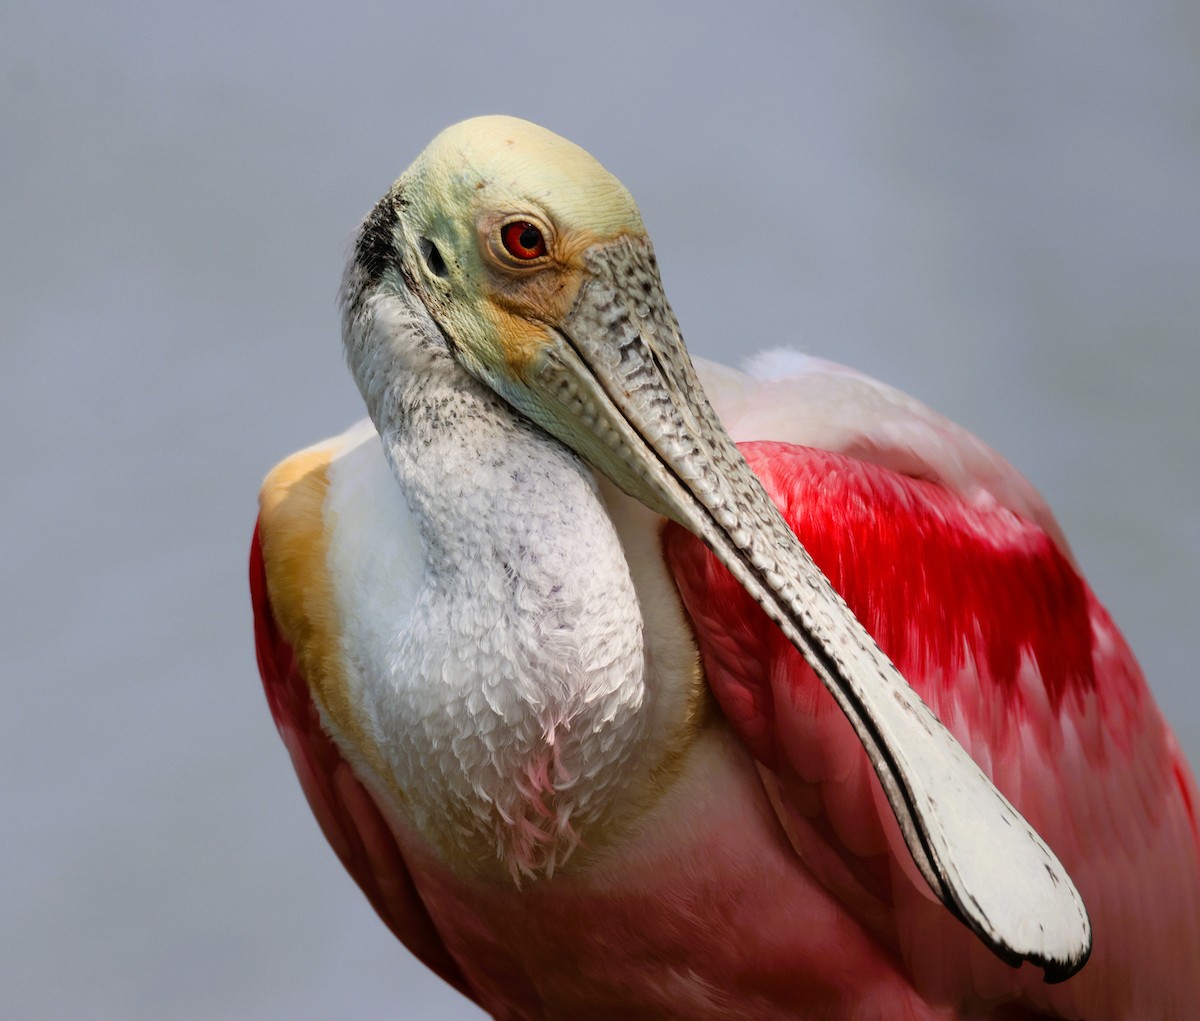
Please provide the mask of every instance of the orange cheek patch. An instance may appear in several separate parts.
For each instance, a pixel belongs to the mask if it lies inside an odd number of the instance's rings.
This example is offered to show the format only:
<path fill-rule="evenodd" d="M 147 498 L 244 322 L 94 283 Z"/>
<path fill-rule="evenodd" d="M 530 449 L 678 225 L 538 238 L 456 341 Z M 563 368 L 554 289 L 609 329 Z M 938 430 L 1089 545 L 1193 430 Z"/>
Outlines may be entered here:
<path fill-rule="evenodd" d="M 495 323 L 498 346 L 509 374 L 518 379 L 526 379 L 529 366 L 550 340 L 547 329 L 542 323 L 530 321 L 522 316 L 494 306 L 489 317 Z"/>
<path fill-rule="evenodd" d="M 594 246 L 611 243 L 616 237 L 580 230 L 564 230 L 554 236 L 549 253 L 552 261 L 540 269 L 516 270 L 487 257 L 486 291 L 478 307 L 492 328 L 496 347 L 505 367 L 516 378 L 524 380 L 531 362 L 551 340 L 549 332 L 568 316 L 585 277 L 584 256 Z"/>

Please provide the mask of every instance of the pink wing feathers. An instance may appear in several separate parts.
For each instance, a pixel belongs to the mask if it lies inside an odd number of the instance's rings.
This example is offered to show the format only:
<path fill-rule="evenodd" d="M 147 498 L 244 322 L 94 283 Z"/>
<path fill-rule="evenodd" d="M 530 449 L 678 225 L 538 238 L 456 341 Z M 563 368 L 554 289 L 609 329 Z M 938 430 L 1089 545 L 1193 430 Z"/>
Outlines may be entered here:
<path fill-rule="evenodd" d="M 1072 1016 L 1187 1016 L 1200 985 L 1200 848 L 1191 775 L 1123 639 L 1063 551 L 1043 530 L 994 500 L 967 501 L 951 490 L 846 456 L 782 443 L 749 443 L 741 450 L 819 566 L 920 695 L 1059 855 L 1085 898 L 1096 934 L 1093 958 L 1078 977 L 1056 988 L 1042 985 L 1036 969 L 1013 971 L 995 960 L 931 897 L 911 860 L 863 750 L 833 701 L 802 658 L 700 542 L 675 524 L 666 528 L 663 545 L 697 634 L 711 686 L 731 723 L 750 749 L 783 824 L 805 865 L 906 961 L 919 990 L 934 1002 L 989 1004 L 1022 993 L 1031 1003 Z"/>
<path fill-rule="evenodd" d="M 271 607 L 257 525 L 250 550 L 250 582 L 258 663 L 270 709 L 311 808 L 332 848 L 390 930 L 427 966 L 466 995 L 472 996 L 456 962 L 446 949 L 416 889 L 396 840 L 369 792 L 362 785 L 323 728 L 307 682 L 299 670 L 293 650 L 279 629 Z"/>

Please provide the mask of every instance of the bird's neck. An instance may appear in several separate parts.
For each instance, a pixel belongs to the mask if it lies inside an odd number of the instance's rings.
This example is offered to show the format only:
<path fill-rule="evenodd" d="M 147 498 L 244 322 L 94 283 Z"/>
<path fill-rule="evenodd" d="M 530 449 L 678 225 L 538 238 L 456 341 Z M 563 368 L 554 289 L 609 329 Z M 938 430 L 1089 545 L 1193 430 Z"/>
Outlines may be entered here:
<path fill-rule="evenodd" d="M 410 624 L 401 637 L 398 661 L 403 664 L 378 712 L 383 746 L 421 828 L 462 834 L 462 853 L 498 852 L 514 875 L 550 871 L 567 857 L 584 831 L 603 825 L 646 766 L 655 699 L 647 689 L 648 659 L 641 606 L 625 553 L 592 473 L 570 450 L 529 423 L 447 359 L 432 372 L 394 382 L 373 410 L 386 453 L 422 539 L 423 575 Z"/>

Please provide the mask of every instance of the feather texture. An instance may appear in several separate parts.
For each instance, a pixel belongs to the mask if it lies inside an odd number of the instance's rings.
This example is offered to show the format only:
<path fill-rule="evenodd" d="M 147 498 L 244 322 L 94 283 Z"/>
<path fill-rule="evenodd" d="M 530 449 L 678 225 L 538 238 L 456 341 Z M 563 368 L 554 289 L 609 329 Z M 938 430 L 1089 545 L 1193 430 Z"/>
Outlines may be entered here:
<path fill-rule="evenodd" d="M 1096 950 L 1081 974 L 1058 987 L 1045 986 L 1034 968 L 1009 969 L 989 955 L 932 897 L 911 860 L 859 742 L 809 668 L 700 543 L 604 484 L 596 491 L 622 542 L 647 636 L 647 704 L 662 704 L 655 678 L 690 676 L 691 641 L 661 580 L 661 557 L 676 579 L 720 714 L 680 686 L 665 720 L 645 730 L 647 741 L 673 744 L 669 757 L 636 756 L 639 795 L 561 870 L 518 883 L 446 861 L 413 822 L 439 809 L 409 802 L 432 788 L 396 786 L 380 750 L 380 720 L 367 708 L 391 682 L 363 665 L 391 661 L 423 586 L 421 559 L 405 552 L 419 535 L 376 436 L 369 425 L 268 481 L 250 563 L 259 661 L 271 709 L 321 828 L 382 917 L 416 956 L 499 1018 L 910 1019 L 1068 1017 L 1135 1020 L 1191 1018 L 1200 956 L 1200 856 L 1194 783 L 1124 641 L 1077 571 L 1056 523 L 1032 487 L 984 444 L 907 396 L 842 368 L 788 354 L 759 363 L 760 379 L 702 362 L 697 366 L 717 411 L 737 439 L 746 457 L 822 569 L 932 708 L 1060 855 L 1083 893 L 1095 924 Z M 550 774 L 511 781 L 554 786 Z"/>
<path fill-rule="evenodd" d="M 905 677 L 1063 859 L 1087 902 L 1097 937 L 1092 962 L 1063 987 L 1046 987 L 1028 968 L 1016 973 L 988 958 L 930 898 L 914 870 L 861 747 L 823 686 L 792 647 L 701 543 L 674 524 L 666 529 L 665 547 L 701 645 L 709 681 L 727 717 L 762 767 L 765 785 L 801 858 L 844 903 L 854 904 L 885 942 L 899 948 L 921 991 L 934 1001 L 1023 994 L 1040 1007 L 1093 1017 L 1187 1016 L 1200 954 L 1200 873 L 1193 790 L 1181 757 L 1119 632 L 1058 547 L 1040 528 L 999 504 L 971 506 L 942 486 L 837 454 L 782 444 L 743 444 L 743 452 L 813 557 Z"/>

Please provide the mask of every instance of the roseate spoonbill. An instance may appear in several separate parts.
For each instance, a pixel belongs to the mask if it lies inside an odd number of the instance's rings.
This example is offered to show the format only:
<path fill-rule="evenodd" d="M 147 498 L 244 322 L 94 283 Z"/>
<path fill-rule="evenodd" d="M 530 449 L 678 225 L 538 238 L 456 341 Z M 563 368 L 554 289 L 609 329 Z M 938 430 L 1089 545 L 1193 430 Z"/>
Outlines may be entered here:
<path fill-rule="evenodd" d="M 386 923 L 423 962 L 498 1018 L 1186 1018 L 1200 1010 L 1200 854 L 1194 781 L 1121 636 L 1080 576 L 1055 520 L 1028 483 L 984 444 L 912 399 L 849 370 L 792 354 L 769 355 L 745 374 L 688 359 L 636 206 L 624 187 L 579 147 L 522 120 L 481 117 L 441 133 L 363 222 L 342 286 L 345 350 L 371 420 L 287 459 L 266 478 L 250 567 L 259 661 L 271 710 L 323 831 Z"/>

